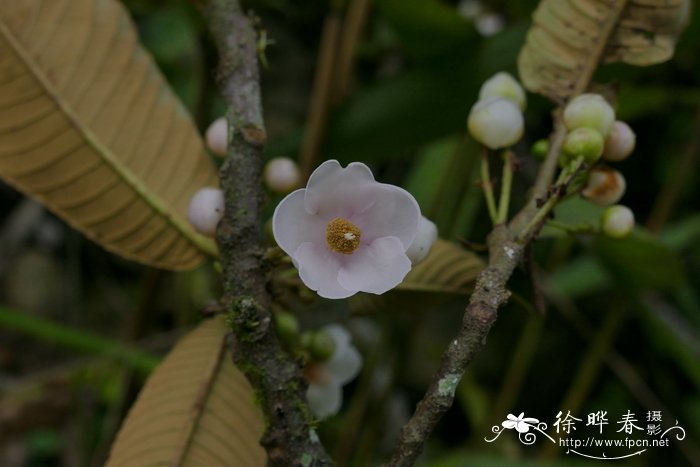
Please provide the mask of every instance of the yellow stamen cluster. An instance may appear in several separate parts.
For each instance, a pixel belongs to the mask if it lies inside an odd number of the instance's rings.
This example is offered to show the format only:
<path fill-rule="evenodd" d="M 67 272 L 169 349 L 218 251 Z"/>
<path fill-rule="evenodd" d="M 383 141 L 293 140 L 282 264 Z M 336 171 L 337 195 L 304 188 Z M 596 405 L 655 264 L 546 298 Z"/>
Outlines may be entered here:
<path fill-rule="evenodd" d="M 327 223 L 326 229 L 326 238 L 329 248 L 333 251 L 344 254 L 351 254 L 360 246 L 361 232 L 356 226 L 346 219 L 340 218 L 336 218 Z"/>

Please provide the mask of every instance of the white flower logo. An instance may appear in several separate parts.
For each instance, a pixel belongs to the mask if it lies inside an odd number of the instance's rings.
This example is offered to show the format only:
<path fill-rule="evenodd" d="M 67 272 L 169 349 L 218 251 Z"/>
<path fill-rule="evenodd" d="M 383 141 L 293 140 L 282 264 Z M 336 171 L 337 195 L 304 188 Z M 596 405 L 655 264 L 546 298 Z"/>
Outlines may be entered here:
<path fill-rule="evenodd" d="M 515 428 L 519 433 L 527 433 L 530 429 L 531 426 L 536 426 L 539 422 L 539 420 L 534 418 L 524 418 L 524 411 L 517 417 L 512 414 L 507 414 L 507 420 L 502 422 L 502 426 L 507 429 L 511 429 Z"/>

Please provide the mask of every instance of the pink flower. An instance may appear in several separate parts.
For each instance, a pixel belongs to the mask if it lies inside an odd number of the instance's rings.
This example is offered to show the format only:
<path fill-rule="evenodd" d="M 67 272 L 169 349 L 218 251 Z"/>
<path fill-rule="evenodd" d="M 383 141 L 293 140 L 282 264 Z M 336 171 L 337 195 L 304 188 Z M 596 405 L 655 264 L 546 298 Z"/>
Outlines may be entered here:
<path fill-rule="evenodd" d="M 292 259 L 303 282 L 322 297 L 338 299 L 348 297 L 359 291 L 382 294 L 400 283 L 412 267 L 406 251 L 416 236 L 421 216 L 417 202 L 407 191 L 395 186 L 376 182 L 369 167 L 356 161 L 344 168 L 334 159 L 320 165 L 312 174 L 305 189 L 296 190 L 283 199 L 276 209 L 273 218 L 273 233 L 278 244 Z"/>

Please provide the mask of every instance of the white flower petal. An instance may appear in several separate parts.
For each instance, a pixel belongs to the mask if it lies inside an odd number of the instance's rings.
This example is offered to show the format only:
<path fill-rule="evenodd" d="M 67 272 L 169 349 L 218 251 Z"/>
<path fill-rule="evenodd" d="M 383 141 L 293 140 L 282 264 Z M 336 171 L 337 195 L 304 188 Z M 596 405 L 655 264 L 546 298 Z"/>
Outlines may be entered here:
<path fill-rule="evenodd" d="M 405 253 L 405 248 L 400 240 L 396 237 L 385 237 L 374 240 L 370 245 L 363 245 L 351 255 L 339 271 L 337 278 L 340 285 L 346 289 L 381 294 L 393 288 L 401 282 L 411 268 L 411 263 Z"/>
<path fill-rule="evenodd" d="M 358 374 L 362 366 L 362 357 L 353 346 L 349 345 L 344 347 L 335 349 L 337 350 L 330 359 L 323 363 L 324 371 L 337 383 L 342 385 L 354 379 Z"/>
<path fill-rule="evenodd" d="M 351 335 L 344 326 L 337 324 L 330 324 L 323 327 L 323 330 L 330 335 L 336 345 L 336 349 L 343 349 L 347 348 L 350 344 L 351 339 Z"/>
<path fill-rule="evenodd" d="M 512 420 L 507 420 L 502 422 L 502 426 L 507 429 L 513 429 L 516 425 L 517 422 Z"/>
<path fill-rule="evenodd" d="M 370 243 L 379 238 L 392 236 L 399 238 L 403 245 L 405 250 L 409 248 L 417 233 L 421 215 L 419 206 L 414 197 L 404 189 L 393 185 L 376 183 L 367 189 L 367 194 L 374 201 L 364 211 L 358 212 L 348 219 L 361 230 L 363 243 Z"/>
<path fill-rule="evenodd" d="M 279 246 L 289 255 L 293 255 L 299 246 L 305 242 L 325 245 L 325 229 L 326 223 L 318 217 L 310 214 L 304 208 L 305 189 L 300 189 L 291 193 L 282 200 L 275 210 L 272 222 L 273 234 Z"/>
<path fill-rule="evenodd" d="M 371 171 L 364 163 L 354 162 L 343 169 L 336 160 L 330 160 L 321 164 L 311 175 L 308 182 L 305 195 L 305 208 L 309 213 L 318 215 L 326 221 L 336 217 L 348 218 L 355 212 L 364 211 L 375 200 L 367 194 L 367 187 L 376 184 Z"/>
<path fill-rule="evenodd" d="M 313 414 L 320 419 L 326 418 L 339 412 L 342 402 L 342 390 L 340 385 L 332 383 L 326 384 L 309 384 L 306 395 L 309 406 Z"/>
<path fill-rule="evenodd" d="M 300 277 L 307 287 L 316 291 L 321 297 L 333 299 L 345 298 L 355 294 L 358 289 L 352 290 L 348 289 L 340 285 L 338 279 L 339 271 L 342 266 L 340 254 L 331 252 L 325 245 L 325 239 L 324 243 L 320 245 L 316 243 L 306 242 L 301 244 L 294 253 L 293 258 L 299 270 Z"/>

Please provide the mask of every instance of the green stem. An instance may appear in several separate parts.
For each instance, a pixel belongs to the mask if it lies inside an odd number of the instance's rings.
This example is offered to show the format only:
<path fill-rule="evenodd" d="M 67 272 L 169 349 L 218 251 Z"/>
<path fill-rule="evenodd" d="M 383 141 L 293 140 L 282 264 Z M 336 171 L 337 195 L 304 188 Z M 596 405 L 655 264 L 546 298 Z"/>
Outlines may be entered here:
<path fill-rule="evenodd" d="M 504 163 L 503 168 L 500 197 L 498 211 L 496 219 L 497 224 L 505 223 L 507 221 L 510 201 L 513 175 L 513 165 L 512 156 L 509 150 L 505 149 L 503 153 Z"/>
<path fill-rule="evenodd" d="M 573 179 L 579 172 L 584 164 L 584 158 L 580 157 L 560 172 L 559 176 L 553 186 L 553 191 L 547 200 L 539 209 L 518 235 L 517 238 L 520 243 L 526 243 L 532 236 L 536 234 L 556 205 L 562 198 L 566 196 L 566 189 Z"/>
<path fill-rule="evenodd" d="M 490 217 L 493 223 L 497 225 L 497 213 L 495 199 L 493 191 L 493 187 L 491 180 L 488 157 L 488 149 L 484 146 L 481 161 L 481 171 L 482 187 L 486 201 Z"/>
<path fill-rule="evenodd" d="M 158 357 L 151 354 L 125 345 L 119 342 L 65 326 L 37 317 L 0 306 L 0 327 L 20 332 L 34 337 L 40 340 L 53 343 L 83 353 L 113 358 L 145 374 L 149 373 L 157 366 L 160 361 Z"/>
<path fill-rule="evenodd" d="M 546 225 L 552 227 L 565 231 L 572 234 L 578 234 L 593 233 L 596 231 L 596 227 L 590 224 L 572 225 L 550 219 L 546 221 Z"/>

